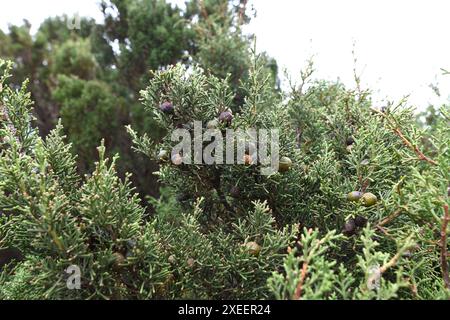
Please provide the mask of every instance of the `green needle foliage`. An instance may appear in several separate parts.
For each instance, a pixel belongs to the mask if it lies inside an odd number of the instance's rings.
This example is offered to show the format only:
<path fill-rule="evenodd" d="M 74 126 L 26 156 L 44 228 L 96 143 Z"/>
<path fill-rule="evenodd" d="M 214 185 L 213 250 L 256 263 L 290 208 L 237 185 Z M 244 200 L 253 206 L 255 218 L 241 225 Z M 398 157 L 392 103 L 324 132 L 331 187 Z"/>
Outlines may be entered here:
<path fill-rule="evenodd" d="M 191 208 L 184 210 L 173 200 L 153 201 L 158 213 L 149 219 L 127 177 L 124 181 L 117 177 L 115 166 L 116 157 L 111 161 L 105 158 L 105 146 L 98 147 L 99 159 L 92 173 L 82 177 L 77 174 L 75 157 L 71 155 L 71 146 L 65 143 L 61 124 L 44 139 L 40 138 L 30 123 L 30 99 L 25 87 L 16 92 L 5 83 L 11 64 L 2 61 L 0 67 L 6 72 L 1 79 L 2 87 L 1 97 L 3 116 L 1 136 L 2 140 L 0 202 L 1 213 L 0 228 L 0 248 L 19 250 L 23 258 L 2 266 L 0 297 L 5 299 L 130 299 L 171 298 L 262 298 L 271 296 L 265 281 L 281 261 L 285 248 L 293 243 L 296 232 L 295 226 L 278 229 L 267 203 L 254 202 L 248 213 L 236 219 L 225 228 L 205 228 L 204 224 L 208 217 L 204 210 L 203 199 L 199 198 Z M 72 266 L 80 267 L 81 274 L 81 290 L 68 288 L 69 274 L 65 271 Z M 262 249 L 250 251 L 245 244 L 256 240 Z"/>
<path fill-rule="evenodd" d="M 30 109 L 31 102 L 24 86 L 20 91 L 11 90 L 5 82 L 11 64 L 0 61 L 0 67 L 4 75 L 1 80 L 2 127 L 1 131 L 2 151 L 0 162 L 1 187 L 0 196 L 1 217 L 0 230 L 0 247 L 5 248 L 17 248 L 25 258 L 12 269 L 4 268 L 0 297 L 8 299 L 33 299 L 44 298 L 51 299 L 74 298 L 151 298 L 157 295 L 157 287 L 167 279 L 168 265 L 162 255 L 162 247 L 157 233 L 153 232 L 152 224 L 142 225 L 144 210 L 128 179 L 120 180 L 115 171 L 115 158 L 111 161 L 104 158 L 105 147 L 99 147 L 99 159 L 92 174 L 81 178 L 76 172 L 76 158 L 70 154 L 71 145 L 65 144 L 61 124 L 44 140 L 40 138 L 30 124 Z M 83 290 L 69 290 L 66 283 L 67 277 L 66 269 L 73 264 L 81 269 Z"/>
<path fill-rule="evenodd" d="M 302 72 L 302 83 L 285 95 L 278 90 L 266 57 L 250 59 L 248 74 L 236 84 L 231 75 L 224 78 L 197 65 L 178 64 L 151 73 L 148 87 L 141 92 L 142 109 L 164 133 L 156 142 L 149 132 L 139 132 L 132 126 L 126 126 L 137 152 L 160 163 L 155 173 L 163 187 L 160 198 L 148 201 L 155 211 L 149 214 L 133 187 L 130 174 L 120 179 L 116 169 L 117 157 L 107 158 L 105 143 L 98 147 L 98 160 L 86 175 L 77 172 L 77 160 L 60 124 L 45 138 L 41 138 L 32 124 L 31 101 L 25 83 L 19 90 L 6 83 L 12 64 L 1 60 L 0 201 L 0 250 L 17 253 L 0 267 L 0 298 L 7 299 L 303 299 L 448 299 L 450 295 L 448 255 L 449 216 L 449 107 L 444 106 L 436 113 L 431 126 L 420 126 L 404 101 L 379 108 L 373 105 L 368 90 L 346 88 L 342 84 L 310 80 L 312 65 Z M 270 175 L 261 175 L 259 162 L 243 164 L 181 164 L 171 160 L 170 152 L 178 142 L 171 139 L 172 130 L 185 127 L 192 136 L 194 121 L 202 121 L 202 133 L 212 123 L 222 135 L 226 129 L 280 129 L 279 157 L 288 157 L 293 164 Z M 71 275 L 67 270 L 74 265 L 80 269 L 80 289 L 70 288 Z M 107 91 L 93 90 L 101 102 L 108 99 Z M 233 116 L 230 121 L 220 121 L 221 113 L 231 111 Z"/>
<path fill-rule="evenodd" d="M 265 201 L 278 230 L 295 223 L 306 228 L 293 248 L 285 248 L 284 272 L 277 269 L 267 281 L 272 297 L 302 299 L 432 299 L 448 297 L 448 224 L 449 149 L 448 108 L 444 107 L 431 132 L 418 127 L 412 110 L 406 107 L 404 102 L 379 108 L 372 105 L 370 91 L 346 89 L 342 84 L 308 80 L 312 70 L 312 64 L 303 73 L 303 84 L 294 88 L 287 98 L 275 91 L 261 61 L 256 59 L 247 79 L 240 81 L 246 96 L 244 103 L 236 109 L 232 105 L 233 90 L 229 84 L 196 68 L 186 71 L 181 64 L 153 74 L 149 87 L 141 93 L 144 107 L 161 127 L 168 128 L 168 133 L 177 128 L 192 128 L 192 122 L 198 120 L 205 124 L 218 118 L 223 110 L 235 110 L 231 123 L 218 123 L 218 129 L 283 128 L 280 137 L 280 156 L 287 156 L 294 162 L 291 170 L 267 176 L 258 175 L 258 165 L 177 165 L 166 159 L 159 158 L 162 150 L 169 153 L 176 144 L 168 134 L 157 144 L 151 142 L 146 135 L 140 136 L 129 127 L 137 150 L 160 161 L 159 180 L 169 188 L 165 192 L 172 194 L 188 209 L 197 203 L 195 199 L 202 197 L 204 205 L 202 224 L 206 230 L 215 230 L 219 224 L 223 232 L 231 232 L 235 222 L 248 216 L 255 201 Z M 162 113 L 160 105 L 169 100 L 175 108 L 171 113 Z M 351 202 L 347 195 L 351 192 L 361 193 L 362 198 Z M 423 137 L 427 137 L 428 148 L 424 148 Z M 357 274 L 347 270 L 361 270 Z M 251 224 L 258 225 L 256 218 Z"/>

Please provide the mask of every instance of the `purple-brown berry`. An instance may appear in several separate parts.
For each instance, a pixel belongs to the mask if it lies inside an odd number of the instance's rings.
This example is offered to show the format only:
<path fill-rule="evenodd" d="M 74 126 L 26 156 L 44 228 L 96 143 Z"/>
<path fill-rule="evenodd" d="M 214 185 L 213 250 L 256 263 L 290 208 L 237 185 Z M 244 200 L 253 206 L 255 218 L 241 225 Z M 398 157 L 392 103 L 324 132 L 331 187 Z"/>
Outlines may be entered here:
<path fill-rule="evenodd" d="M 172 103 L 167 101 L 166 101 L 162 103 L 159 108 L 163 113 L 170 114 L 174 112 L 174 107 Z"/>
<path fill-rule="evenodd" d="M 355 224 L 357 227 L 361 227 L 361 228 L 365 227 L 367 223 L 367 219 L 364 217 L 360 216 L 356 216 L 355 219 Z"/>
<path fill-rule="evenodd" d="M 356 230 L 356 225 L 355 220 L 351 218 L 352 219 L 347 220 L 344 226 L 343 232 L 346 236 L 350 236 L 354 234 Z"/>
<path fill-rule="evenodd" d="M 231 186 L 230 193 L 231 197 L 235 198 L 239 198 L 240 196 L 240 190 L 237 186 L 233 186 L 232 188 Z"/>
<path fill-rule="evenodd" d="M 233 118 L 232 112 L 230 111 L 225 111 L 221 113 L 220 113 L 219 117 L 219 121 L 227 124 L 227 125 L 231 124 L 231 122 Z"/>

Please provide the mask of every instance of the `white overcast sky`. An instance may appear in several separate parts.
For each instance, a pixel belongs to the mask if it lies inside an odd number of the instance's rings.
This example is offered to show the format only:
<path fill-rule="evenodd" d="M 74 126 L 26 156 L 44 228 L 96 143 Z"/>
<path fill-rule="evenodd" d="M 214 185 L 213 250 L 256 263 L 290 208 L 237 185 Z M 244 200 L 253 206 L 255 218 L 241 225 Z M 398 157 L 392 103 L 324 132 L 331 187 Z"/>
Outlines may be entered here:
<path fill-rule="evenodd" d="M 441 68 L 450 69 L 450 0 L 254 0 L 250 0 L 257 11 L 257 16 L 245 30 L 256 34 L 258 50 L 267 52 L 277 60 L 281 68 L 286 69 L 295 78 L 307 59 L 313 54 L 317 72 L 316 77 L 332 80 L 339 78 L 348 85 L 353 85 L 353 60 L 352 51 L 354 42 L 358 60 L 357 68 L 362 74 L 363 83 L 377 91 L 376 96 L 380 104 L 384 98 L 398 99 L 405 95 L 410 94 L 409 102 L 423 109 L 429 102 L 436 103 L 447 101 L 450 91 L 450 76 L 442 76 Z M 9 23 L 20 23 L 24 17 L 33 24 L 34 30 L 44 18 L 64 13 L 86 15 L 101 20 L 101 15 L 96 0 L 0 0 L 0 28 L 6 29 Z M 430 83 L 438 84 L 442 97 L 438 99 L 429 87 Z M 184 3 L 184 0 L 173 0 L 177 3 Z"/>

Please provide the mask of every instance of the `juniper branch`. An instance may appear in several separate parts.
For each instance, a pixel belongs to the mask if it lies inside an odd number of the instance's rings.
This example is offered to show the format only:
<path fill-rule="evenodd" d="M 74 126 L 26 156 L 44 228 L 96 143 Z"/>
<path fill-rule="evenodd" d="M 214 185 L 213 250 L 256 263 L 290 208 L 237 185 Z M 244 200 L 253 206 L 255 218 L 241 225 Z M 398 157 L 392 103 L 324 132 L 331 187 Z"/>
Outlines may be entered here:
<path fill-rule="evenodd" d="M 417 145 L 413 145 L 404 135 L 400 129 L 396 125 L 392 123 L 392 121 L 387 115 L 380 111 L 374 108 L 370 109 L 385 118 L 393 128 L 391 128 L 397 136 L 401 139 L 405 146 L 406 146 L 410 149 L 415 152 L 419 159 L 427 162 L 433 165 L 438 165 L 438 163 L 432 159 L 428 157 L 419 149 Z"/>
<path fill-rule="evenodd" d="M 443 205 L 444 213 L 444 214 L 442 222 L 441 237 L 441 265 L 444 283 L 447 289 L 450 289 L 450 279 L 448 267 L 447 256 L 448 256 L 447 249 L 447 229 L 449 221 L 450 221 L 449 208 L 448 204 Z"/>

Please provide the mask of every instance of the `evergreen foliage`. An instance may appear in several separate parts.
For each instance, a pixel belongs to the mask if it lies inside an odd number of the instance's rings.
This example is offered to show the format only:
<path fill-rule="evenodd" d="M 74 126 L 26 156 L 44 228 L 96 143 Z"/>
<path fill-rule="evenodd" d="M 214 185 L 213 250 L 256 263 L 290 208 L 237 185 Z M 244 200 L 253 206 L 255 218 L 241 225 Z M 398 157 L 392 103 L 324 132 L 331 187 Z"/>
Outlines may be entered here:
<path fill-rule="evenodd" d="M 29 26 L 11 27 L 9 34 L 0 33 L 0 55 L 15 58 L 15 63 L 0 60 L 0 299 L 415 299 L 450 299 L 449 256 L 450 130 L 448 105 L 431 108 L 418 118 L 404 100 L 382 106 L 373 104 L 370 90 L 362 89 L 357 76 L 355 89 L 339 83 L 312 79 L 314 67 L 311 61 L 301 73 L 301 82 L 285 94 L 278 88 L 276 63 L 264 54 L 256 55 L 240 28 L 248 21 L 244 1 L 189 1 L 184 12 L 160 0 L 112 0 L 101 5 L 106 18 L 104 26 L 87 19 L 78 33 L 68 32 L 63 18 L 47 19 L 35 37 L 30 37 Z M 175 129 L 186 129 L 192 139 L 199 121 L 201 134 L 212 128 L 223 138 L 228 130 L 279 129 L 280 168 L 269 175 L 261 175 L 262 162 L 235 157 L 236 164 L 179 163 L 189 154 L 170 154 L 178 142 L 171 139 Z M 80 269 L 80 289 L 71 287 L 73 266 Z M 142 201 L 144 195 L 151 195 L 162 184 L 160 197 L 148 197 L 148 204 Z M 110 44 L 117 40 L 120 48 L 116 53 Z M 48 130 L 42 130 L 42 121 L 49 121 Z M 33 99 L 37 101 L 36 112 L 32 112 Z M 212 141 L 201 141 L 204 148 Z"/>
<path fill-rule="evenodd" d="M 60 117 L 67 137 L 78 157 L 76 161 L 81 174 L 87 173 L 93 169 L 93 163 L 98 160 L 96 148 L 101 138 L 105 139 L 107 156 L 111 157 L 118 151 L 121 155 L 117 163 L 118 174 L 122 179 L 127 172 L 133 172 L 132 181 L 143 200 L 147 195 L 157 196 L 159 186 L 150 174 L 158 168 L 156 164 L 131 151 L 129 137 L 123 126 L 131 123 L 138 132 L 148 132 L 152 140 L 157 140 L 165 133 L 140 109 L 139 91 L 146 86 L 150 78 L 149 70 L 157 70 L 179 62 L 188 65 L 200 64 L 207 72 L 224 78 L 231 73 L 229 80 L 237 91 L 239 84 L 239 78 L 247 76 L 250 62 L 249 54 L 250 38 L 242 34 L 241 26 L 249 21 L 245 1 L 188 1 L 184 10 L 164 0 L 106 0 L 101 2 L 99 7 L 105 19 L 101 23 L 89 18 L 80 18 L 79 29 L 70 30 L 66 24 L 75 17 L 62 16 L 49 18 L 40 25 L 35 35 L 31 34 L 31 25 L 26 22 L 21 26 L 11 26 L 6 34 L 0 31 L 0 58 L 14 60 L 15 66 L 11 82 L 18 87 L 29 77 L 32 98 L 36 103 L 34 112 L 41 136 L 46 136 L 56 125 Z M 268 57 L 267 61 L 276 82 L 276 62 Z M 98 117 L 106 111 L 110 114 L 99 126 Z M 235 96 L 235 105 L 243 102 L 243 93 Z M 92 94 L 92 89 L 99 90 L 99 94 Z"/>
<path fill-rule="evenodd" d="M 9 266 L 2 266 L 0 297 L 5 299 L 129 299 L 168 298 L 260 298 L 272 296 L 266 285 L 267 279 L 280 262 L 285 248 L 294 242 L 296 226 L 278 229 L 266 203 L 254 202 L 250 211 L 225 228 L 205 228 L 204 224 L 207 218 L 202 197 L 195 201 L 192 209 L 183 210 L 174 198 L 153 200 L 157 212 L 154 217 L 146 218 L 144 210 L 128 179 L 122 180 L 117 177 L 115 169 L 115 157 L 111 162 L 104 158 L 105 150 L 103 145 L 98 148 L 99 158 L 92 173 L 81 178 L 76 171 L 76 159 L 71 153 L 60 124 L 46 139 L 40 138 L 30 123 L 30 100 L 25 88 L 15 91 L 6 86 L 6 72 L 1 82 L 3 89 L 1 93 L 4 119 L 2 132 L 3 149 L 0 162 L 2 182 L 0 196 L 1 215 L 0 244 L 2 248 L 16 248 L 22 253 L 23 259 L 10 262 Z M 68 276 L 65 271 L 74 264 L 81 269 L 81 290 L 70 290 L 67 286 Z M 263 247 L 258 255 L 249 252 L 245 244 L 256 240 Z M 2 63 L 2 68 L 9 70 L 10 64 Z"/>
<path fill-rule="evenodd" d="M 245 102 L 233 118 L 230 128 L 269 127 L 283 128 L 280 140 L 280 156 L 290 156 L 294 164 L 290 172 L 268 176 L 258 176 L 256 166 L 228 165 L 175 165 L 169 161 L 162 164 L 158 176 L 164 184 L 169 186 L 188 207 L 196 198 L 204 196 L 209 219 L 204 222 L 206 228 L 214 228 L 216 220 L 221 226 L 234 225 L 236 220 L 246 215 L 254 201 L 266 201 L 278 228 L 294 223 L 317 230 L 304 233 L 297 245 L 299 249 L 290 249 L 285 261 L 285 279 L 282 273 L 275 272 L 268 282 L 272 292 L 277 298 L 337 299 L 448 298 L 448 273 L 447 248 L 449 140 L 448 121 L 448 110 L 444 107 L 431 135 L 417 127 L 412 110 L 404 106 L 404 102 L 382 108 L 372 107 L 370 92 L 360 89 L 350 90 L 337 83 L 316 82 L 304 77 L 304 83 L 293 90 L 286 105 L 268 83 L 268 76 L 256 59 L 255 68 L 251 69 L 248 82 L 241 82 L 246 92 Z M 163 127 L 171 128 L 186 127 L 195 119 L 205 123 L 214 119 L 224 110 L 232 108 L 228 84 L 195 68 L 187 74 L 181 65 L 162 72 L 156 73 L 149 87 L 142 93 L 145 107 Z M 171 151 L 175 144 L 168 135 L 158 145 L 150 143 L 146 136 L 140 137 L 129 127 L 135 142 L 135 149 L 154 157 L 160 149 Z M 427 136 L 432 146 L 434 159 L 424 154 L 422 137 Z M 165 114 L 158 108 L 163 101 L 172 101 L 175 114 Z M 361 201 L 350 202 L 346 194 L 353 191 L 363 194 Z M 237 187 L 239 191 L 239 201 L 230 190 Z M 345 271 L 358 269 L 362 270 L 359 275 Z M 347 230 L 349 223 L 353 223 L 352 230 Z M 312 66 L 302 74 L 307 75 Z M 224 129 L 225 123 L 218 129 Z"/>

